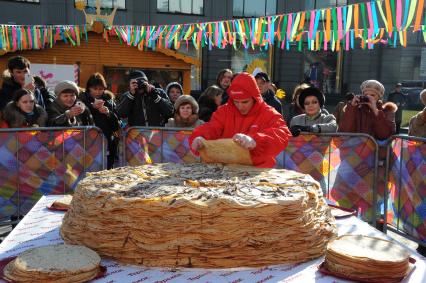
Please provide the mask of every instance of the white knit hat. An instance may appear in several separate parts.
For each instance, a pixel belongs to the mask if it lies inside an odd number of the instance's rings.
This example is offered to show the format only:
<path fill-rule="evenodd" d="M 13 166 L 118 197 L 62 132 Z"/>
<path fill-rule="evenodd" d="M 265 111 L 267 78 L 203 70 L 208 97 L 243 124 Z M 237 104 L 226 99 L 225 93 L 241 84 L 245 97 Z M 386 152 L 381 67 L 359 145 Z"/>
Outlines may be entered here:
<path fill-rule="evenodd" d="M 380 98 L 384 96 L 385 90 L 384 86 L 379 81 L 375 80 L 365 80 L 361 85 L 361 92 L 364 93 L 364 91 L 368 90 L 372 91 L 377 94 Z"/>
<path fill-rule="evenodd" d="M 79 91 L 79 89 L 76 83 L 72 81 L 66 80 L 62 81 L 61 81 L 55 86 L 54 91 L 55 95 L 58 96 L 64 91 L 69 89 L 75 92 L 76 95 L 78 95 Z"/>
<path fill-rule="evenodd" d="M 420 92 L 420 101 L 424 104 L 422 105 L 426 106 L 426 89 L 424 89 L 424 90 Z"/>

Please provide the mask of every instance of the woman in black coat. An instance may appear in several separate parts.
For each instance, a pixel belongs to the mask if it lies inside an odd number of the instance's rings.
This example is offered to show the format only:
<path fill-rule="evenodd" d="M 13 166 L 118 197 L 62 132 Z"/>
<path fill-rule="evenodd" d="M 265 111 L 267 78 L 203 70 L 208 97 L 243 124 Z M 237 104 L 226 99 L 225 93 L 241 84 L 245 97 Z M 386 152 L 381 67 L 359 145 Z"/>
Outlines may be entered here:
<path fill-rule="evenodd" d="M 47 119 L 47 114 L 45 110 L 35 102 L 35 98 L 34 93 L 26 89 L 18 89 L 14 94 L 13 100 L 8 103 L 3 111 L 3 118 L 10 128 L 45 127 Z"/>
<path fill-rule="evenodd" d="M 112 92 L 106 90 L 107 86 L 104 77 L 99 73 L 94 73 L 88 79 L 85 92 L 81 94 L 80 98 L 86 106 L 89 109 L 94 120 L 95 125 L 101 129 L 108 142 L 107 167 L 109 169 L 113 168 L 114 161 L 117 158 L 120 128 L 119 119 L 115 108 L 114 96 Z"/>
<path fill-rule="evenodd" d="M 222 98 L 223 93 L 224 95 L 224 90 L 220 88 L 217 86 L 213 85 L 213 86 L 208 87 L 201 95 L 198 102 L 199 106 L 199 119 L 204 121 L 205 122 L 211 121 L 210 120 L 212 115 L 221 104 Z"/>

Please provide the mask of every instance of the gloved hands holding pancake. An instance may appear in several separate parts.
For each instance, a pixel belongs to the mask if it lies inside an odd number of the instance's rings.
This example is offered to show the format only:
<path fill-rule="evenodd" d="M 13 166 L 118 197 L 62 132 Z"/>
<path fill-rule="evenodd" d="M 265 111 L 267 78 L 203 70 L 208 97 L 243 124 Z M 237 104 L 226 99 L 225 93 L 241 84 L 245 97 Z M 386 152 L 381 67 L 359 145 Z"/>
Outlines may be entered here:
<path fill-rule="evenodd" d="M 235 134 L 233 137 L 234 142 L 247 149 L 250 150 L 254 149 L 256 146 L 256 141 L 252 138 L 249 136 L 244 134 L 238 133 L 239 134 Z"/>
<path fill-rule="evenodd" d="M 203 143 L 205 140 L 203 137 L 199 136 L 200 137 L 196 137 L 193 141 L 191 146 L 194 151 L 197 151 L 203 147 Z"/>

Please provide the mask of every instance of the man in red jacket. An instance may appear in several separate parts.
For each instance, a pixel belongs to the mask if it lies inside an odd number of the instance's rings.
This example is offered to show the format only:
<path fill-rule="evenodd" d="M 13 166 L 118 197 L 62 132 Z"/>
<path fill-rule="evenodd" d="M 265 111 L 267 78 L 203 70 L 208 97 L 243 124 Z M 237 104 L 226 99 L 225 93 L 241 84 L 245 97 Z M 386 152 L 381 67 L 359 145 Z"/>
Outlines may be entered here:
<path fill-rule="evenodd" d="M 253 165 L 258 167 L 271 168 L 275 165 L 275 156 L 286 148 L 290 134 L 281 114 L 264 102 L 261 96 L 260 91 L 253 76 L 247 73 L 241 73 L 235 77 L 227 91 L 229 95 L 228 103 L 220 107 L 214 112 L 210 122 L 206 123 L 195 128 L 189 139 L 192 151 L 198 155 L 198 151 L 202 146 L 203 140 L 213 140 L 223 138 L 231 138 L 241 146 L 249 150 Z"/>

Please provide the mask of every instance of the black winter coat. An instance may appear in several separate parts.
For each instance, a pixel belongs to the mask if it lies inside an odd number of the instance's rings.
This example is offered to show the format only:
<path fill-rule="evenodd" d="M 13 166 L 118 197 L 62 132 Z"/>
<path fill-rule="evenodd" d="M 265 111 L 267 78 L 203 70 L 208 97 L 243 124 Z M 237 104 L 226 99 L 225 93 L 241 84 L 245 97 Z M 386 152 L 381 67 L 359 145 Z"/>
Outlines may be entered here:
<path fill-rule="evenodd" d="M 71 119 L 66 115 L 66 111 L 71 108 L 65 106 L 60 103 L 58 99 L 57 99 L 49 105 L 47 110 L 48 116 L 48 126 L 61 127 L 86 126 L 94 125 L 93 119 L 89 109 L 86 107 L 83 113 Z"/>
<path fill-rule="evenodd" d="M 94 98 L 89 95 L 91 94 L 85 92 L 80 96 L 81 100 L 86 106 L 89 109 L 94 121 L 95 125 L 101 129 L 107 139 L 110 140 L 114 132 L 120 129 L 119 119 L 116 112 L 116 107 L 112 96 L 108 93 L 104 93 L 100 98 L 104 101 L 104 106 L 108 107 L 109 113 L 108 115 L 101 113 L 93 107 L 92 103 L 94 102 Z"/>
<path fill-rule="evenodd" d="M 38 127 L 42 127 L 46 126 L 47 118 L 47 114 L 45 110 L 40 106 L 36 104 L 32 116 L 28 115 L 23 112 L 17 107 L 15 102 L 11 101 L 6 106 L 3 111 L 3 118 L 8 124 L 9 128 L 20 128 L 33 127 L 37 125 Z"/>
<path fill-rule="evenodd" d="M 20 84 L 18 83 L 9 75 L 10 76 L 5 76 L 3 79 L 3 83 L 2 88 L 0 92 L 0 111 L 4 109 L 9 102 L 13 100 L 13 96 L 16 91 L 22 88 Z"/>
<path fill-rule="evenodd" d="M 211 98 L 207 96 L 201 95 L 198 102 L 199 106 L 199 119 L 205 122 L 209 122 L 213 113 L 217 110 L 218 107 L 215 101 Z"/>
<path fill-rule="evenodd" d="M 117 112 L 120 118 L 128 118 L 128 124 L 131 126 L 158 126 L 163 127 L 169 118 L 173 116 L 174 107 L 173 106 L 164 90 L 156 88 L 152 91 L 159 96 L 156 100 L 153 99 L 151 94 L 141 94 L 139 93 L 134 96 L 129 92 L 127 92 L 122 95 L 122 99 L 117 107 Z"/>
<path fill-rule="evenodd" d="M 274 91 L 269 90 L 263 94 L 262 95 L 263 100 L 270 106 L 272 106 L 276 111 L 282 115 L 282 105 L 280 101 L 276 98 L 273 92 Z"/>

